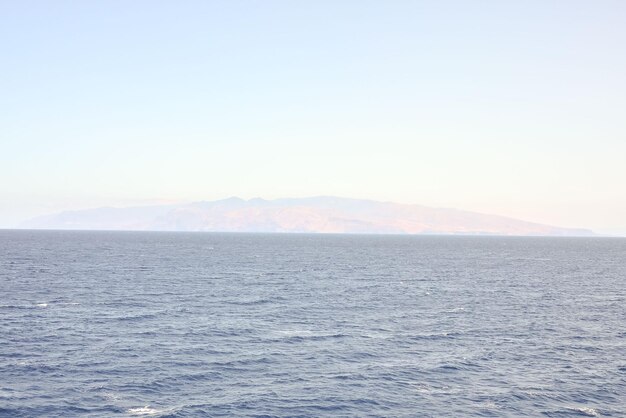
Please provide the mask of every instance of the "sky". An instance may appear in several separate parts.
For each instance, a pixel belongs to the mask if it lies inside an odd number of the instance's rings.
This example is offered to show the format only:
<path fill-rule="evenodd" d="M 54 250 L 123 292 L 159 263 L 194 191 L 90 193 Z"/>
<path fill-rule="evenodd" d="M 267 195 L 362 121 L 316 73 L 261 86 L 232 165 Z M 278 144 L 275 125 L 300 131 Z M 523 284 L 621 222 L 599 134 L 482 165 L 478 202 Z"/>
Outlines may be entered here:
<path fill-rule="evenodd" d="M 29 217 L 68 209 L 221 199 L 229 196 L 274 198 L 331 195 L 464 209 L 555 225 L 626 233 L 626 1 L 337 1 L 139 1 L 0 1 L 0 228 L 14 227 Z"/>

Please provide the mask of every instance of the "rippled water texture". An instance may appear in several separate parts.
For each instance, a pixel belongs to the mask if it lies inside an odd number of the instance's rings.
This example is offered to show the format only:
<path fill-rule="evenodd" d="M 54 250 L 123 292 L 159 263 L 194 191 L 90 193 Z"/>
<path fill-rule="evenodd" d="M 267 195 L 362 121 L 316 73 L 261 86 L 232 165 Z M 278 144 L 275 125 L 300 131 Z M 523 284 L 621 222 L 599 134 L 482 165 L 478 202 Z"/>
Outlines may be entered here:
<path fill-rule="evenodd" d="M 626 239 L 369 236 L 90 232 L 0 231 L 0 415 L 7 416 L 279 416 L 626 416 Z"/>

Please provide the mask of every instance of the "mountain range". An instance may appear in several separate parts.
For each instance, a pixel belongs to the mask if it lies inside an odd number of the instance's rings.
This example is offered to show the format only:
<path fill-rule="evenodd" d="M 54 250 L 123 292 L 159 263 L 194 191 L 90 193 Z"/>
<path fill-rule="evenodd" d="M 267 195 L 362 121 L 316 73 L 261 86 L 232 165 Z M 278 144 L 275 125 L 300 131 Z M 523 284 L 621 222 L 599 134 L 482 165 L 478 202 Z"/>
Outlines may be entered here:
<path fill-rule="evenodd" d="M 257 198 L 246 200 L 233 197 L 228 199 L 173 205 L 143 206 L 120 208 L 107 207 L 64 212 L 35 218 L 23 223 L 20 228 L 43 229 L 103 230 L 129 230 L 252 232 L 342 233 L 402 234 L 459 234 L 555 236 L 588 236 L 593 234 L 591 230 L 563 228 L 523 221 L 506 217 L 453 209 L 334 197 L 318 197 L 268 200 Z"/>

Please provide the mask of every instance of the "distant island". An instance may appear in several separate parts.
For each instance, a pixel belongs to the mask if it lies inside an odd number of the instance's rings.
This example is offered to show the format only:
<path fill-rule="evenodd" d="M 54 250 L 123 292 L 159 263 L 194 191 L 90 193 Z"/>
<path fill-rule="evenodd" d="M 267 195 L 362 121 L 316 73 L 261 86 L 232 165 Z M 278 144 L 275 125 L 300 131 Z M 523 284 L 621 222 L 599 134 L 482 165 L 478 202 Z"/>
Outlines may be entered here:
<path fill-rule="evenodd" d="M 522 221 L 506 217 L 453 209 L 334 197 L 319 197 L 267 200 L 259 198 L 247 200 L 234 197 L 223 200 L 194 202 L 189 204 L 148 206 L 118 208 L 108 207 L 64 212 L 35 218 L 21 224 L 20 228 L 41 229 L 97 230 L 246 232 L 410 234 L 504 235 L 550 236 L 586 236 L 595 235 L 591 230 L 563 228 Z"/>

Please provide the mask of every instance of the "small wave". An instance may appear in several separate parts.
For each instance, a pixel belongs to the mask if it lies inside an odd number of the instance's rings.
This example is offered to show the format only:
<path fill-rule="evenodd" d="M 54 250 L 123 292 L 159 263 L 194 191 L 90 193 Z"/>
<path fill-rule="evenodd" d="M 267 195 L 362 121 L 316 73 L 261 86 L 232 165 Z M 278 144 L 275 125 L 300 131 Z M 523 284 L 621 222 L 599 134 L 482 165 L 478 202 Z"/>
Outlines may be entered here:
<path fill-rule="evenodd" d="M 156 409 L 152 408 L 148 406 L 143 406 L 145 407 L 132 408 L 128 409 L 126 413 L 133 415 L 154 415 L 160 413 L 160 411 Z"/>
<path fill-rule="evenodd" d="M 153 313 L 144 313 L 146 314 L 128 315 L 129 316 L 116 317 L 115 319 L 119 321 L 138 321 L 146 319 L 152 319 L 157 317 L 157 314 Z"/>
<path fill-rule="evenodd" d="M 33 309 L 37 309 L 39 305 L 35 304 L 22 305 L 8 304 L 2 304 L 4 305 L 0 305 L 0 309 L 18 309 L 22 310 Z"/>
<path fill-rule="evenodd" d="M 460 367 L 453 365 L 449 364 L 446 364 L 439 366 L 437 369 L 444 372 L 453 371 L 459 371 L 460 369 Z"/>
<path fill-rule="evenodd" d="M 35 305 L 38 307 L 43 308 L 48 307 L 48 304 L 46 303 L 39 303 Z"/>
<path fill-rule="evenodd" d="M 283 341 L 292 342 L 297 342 L 309 340 L 310 341 L 321 341 L 329 339 L 343 338 L 347 336 L 346 334 L 328 332 L 330 333 L 308 331 L 304 330 L 283 330 L 274 332 L 278 335 L 278 339 Z"/>
<path fill-rule="evenodd" d="M 443 332 L 439 333 L 421 334 L 408 337 L 412 340 L 430 340 L 449 339 L 453 339 L 461 336 L 462 334 L 458 332 Z"/>
<path fill-rule="evenodd" d="M 391 335 L 382 333 L 368 333 L 360 335 L 360 337 L 364 338 L 373 339 L 387 339 L 391 338 Z"/>
<path fill-rule="evenodd" d="M 280 297 L 276 297 L 271 299 L 266 298 L 249 300 L 235 301 L 227 301 L 226 303 L 233 305 L 246 306 L 253 306 L 265 304 L 273 303 L 284 300 L 284 298 Z"/>

